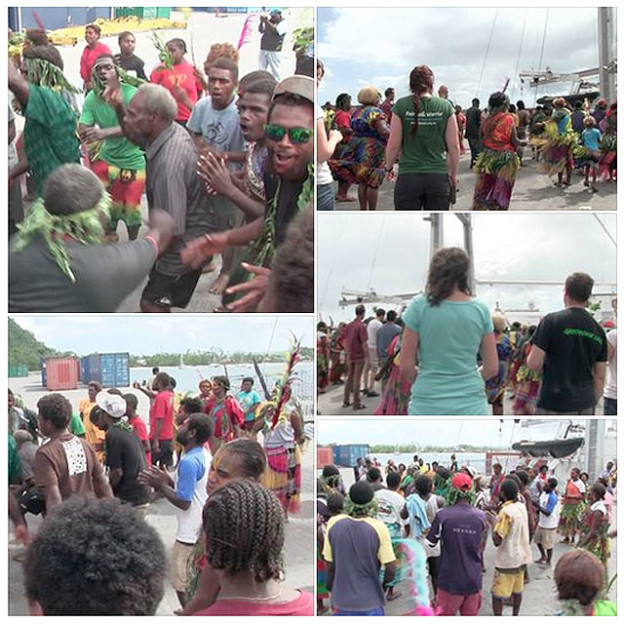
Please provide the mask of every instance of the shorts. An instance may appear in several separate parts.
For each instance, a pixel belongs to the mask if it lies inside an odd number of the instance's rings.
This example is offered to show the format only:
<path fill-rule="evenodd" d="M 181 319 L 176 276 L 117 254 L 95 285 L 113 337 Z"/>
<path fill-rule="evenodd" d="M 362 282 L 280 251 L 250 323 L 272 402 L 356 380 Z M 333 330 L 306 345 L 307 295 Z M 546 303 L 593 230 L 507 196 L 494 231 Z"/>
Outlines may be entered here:
<path fill-rule="evenodd" d="M 394 198 L 395 210 L 412 210 L 445 211 L 449 210 L 450 204 L 450 184 L 448 174 L 444 173 L 408 173 L 399 175 L 395 183 Z"/>
<path fill-rule="evenodd" d="M 173 276 L 162 274 L 154 268 L 150 271 L 148 283 L 143 291 L 141 298 L 157 305 L 169 307 L 174 307 L 185 308 L 188 304 L 193 294 L 202 273 L 202 270 L 190 271 L 179 276 Z"/>
<path fill-rule="evenodd" d="M 479 614 L 482 602 L 482 597 L 480 592 L 468 595 L 454 595 L 438 587 L 436 594 L 436 614 L 439 616 L 455 616 L 458 610 L 461 616 L 475 616 Z"/>
<path fill-rule="evenodd" d="M 152 465 L 156 465 L 160 463 L 169 466 L 173 465 L 173 440 L 161 440 L 159 444 L 160 448 L 159 452 L 157 453 L 153 451 L 153 439 L 150 443 L 152 446 Z"/>
<path fill-rule="evenodd" d="M 359 611 L 345 610 L 334 608 L 332 614 L 334 616 L 385 616 L 385 611 L 383 607 L 379 607 L 366 611 Z"/>
<path fill-rule="evenodd" d="M 498 569 L 495 569 L 493 578 L 492 593 L 493 597 L 498 598 L 508 598 L 513 594 L 522 594 L 524 587 L 524 582 L 526 566 L 521 566 L 520 570 L 512 572 L 504 572 Z"/>
<path fill-rule="evenodd" d="M 140 206 L 146 183 L 146 170 L 139 170 L 123 169 L 101 160 L 91 162 L 91 169 L 100 179 L 111 196 L 113 204 L 111 211 L 111 225 L 114 230 L 120 219 L 129 227 L 139 227 L 142 222 Z"/>
<path fill-rule="evenodd" d="M 369 359 L 369 366 L 376 371 L 379 367 L 379 360 L 378 356 L 377 351 L 376 349 L 369 349 L 368 353 Z"/>
<path fill-rule="evenodd" d="M 543 546 L 547 550 L 553 549 L 554 546 L 555 536 L 557 530 L 556 528 L 548 529 L 538 526 L 535 532 L 534 537 L 534 542 Z"/>
<path fill-rule="evenodd" d="M 183 543 L 176 540 L 172 548 L 171 569 L 171 583 L 174 589 L 178 592 L 185 592 L 188 579 L 188 561 L 193 552 L 195 545 Z"/>

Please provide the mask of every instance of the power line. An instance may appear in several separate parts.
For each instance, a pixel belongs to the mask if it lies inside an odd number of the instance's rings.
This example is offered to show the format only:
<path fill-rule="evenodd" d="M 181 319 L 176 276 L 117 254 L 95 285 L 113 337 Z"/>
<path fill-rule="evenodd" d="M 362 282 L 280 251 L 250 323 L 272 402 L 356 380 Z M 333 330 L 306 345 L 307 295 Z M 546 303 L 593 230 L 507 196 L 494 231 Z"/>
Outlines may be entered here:
<path fill-rule="evenodd" d="M 497 21 L 498 9 L 495 12 L 486 50 L 481 72 L 479 79 L 478 84 L 476 91 L 477 96 L 479 94 L 486 65 L 493 36 L 495 26 Z"/>

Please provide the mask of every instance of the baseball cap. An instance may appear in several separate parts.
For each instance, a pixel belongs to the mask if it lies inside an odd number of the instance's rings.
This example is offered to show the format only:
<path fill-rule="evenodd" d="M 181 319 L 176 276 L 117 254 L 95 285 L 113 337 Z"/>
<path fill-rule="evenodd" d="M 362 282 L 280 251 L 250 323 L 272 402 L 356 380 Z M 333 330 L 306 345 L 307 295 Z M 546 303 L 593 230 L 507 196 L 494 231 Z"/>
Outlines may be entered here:
<path fill-rule="evenodd" d="M 308 76 L 298 75 L 294 75 L 284 79 L 278 83 L 275 87 L 273 98 L 275 99 L 277 96 L 288 93 L 298 95 L 314 103 L 314 95 L 315 83 L 314 79 Z"/>
<path fill-rule="evenodd" d="M 463 491 L 469 491 L 472 487 L 472 480 L 470 476 L 464 473 L 456 473 L 453 477 L 451 481 L 451 485 L 456 489 Z"/>
<path fill-rule="evenodd" d="M 96 402 L 99 408 L 114 419 L 120 419 L 125 415 L 127 407 L 126 402 L 121 396 L 109 394 L 107 391 L 101 391 L 96 396 Z"/>

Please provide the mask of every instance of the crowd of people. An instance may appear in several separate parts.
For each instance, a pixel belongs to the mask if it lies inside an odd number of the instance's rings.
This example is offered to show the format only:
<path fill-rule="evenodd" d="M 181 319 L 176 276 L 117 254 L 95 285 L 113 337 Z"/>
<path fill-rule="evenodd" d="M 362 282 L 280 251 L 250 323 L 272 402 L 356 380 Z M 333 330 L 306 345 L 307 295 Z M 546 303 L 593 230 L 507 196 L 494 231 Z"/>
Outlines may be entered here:
<path fill-rule="evenodd" d="M 511 605 L 513 615 L 520 615 L 524 586 L 528 582 L 536 545 L 539 556 L 534 563 L 541 568 L 554 567 L 554 582 L 561 605 L 557 615 L 616 615 L 616 604 L 607 600 L 610 583 L 608 576 L 609 540 L 614 537 L 613 492 L 617 483 L 617 470 L 611 461 L 592 485 L 587 474 L 583 483 L 578 467 L 573 469 L 566 487 L 561 487 L 542 459 L 531 465 L 525 461 L 505 474 L 501 465 L 495 462 L 490 478 L 467 465 L 459 467 L 454 454 L 447 466 L 434 460 L 430 465 L 417 455 L 409 467 L 389 459 L 384 471 L 373 458 L 359 459 L 354 469 L 355 483 L 346 491 L 339 467 L 325 464 L 317 481 L 317 612 L 327 612 L 327 599 L 334 615 L 385 615 L 385 604 L 407 594 L 409 614 L 446 616 L 479 614 L 483 605 L 483 576 L 493 547 L 494 574 L 491 589 L 491 604 L 494 615 L 502 615 L 505 603 Z M 563 535 L 562 545 L 578 547 L 552 559 L 556 533 Z"/>
<path fill-rule="evenodd" d="M 277 81 L 279 62 L 277 40 L 265 51 L 265 38 L 285 39 L 280 10 L 260 22 L 262 62 L 261 69 L 239 77 L 238 50 L 228 42 L 212 44 L 202 71 L 188 61 L 185 39 L 174 38 L 161 46 L 161 63 L 146 76 L 144 63 L 134 52 L 136 41 L 131 31 L 119 34 L 119 55 L 99 41 L 100 29 L 95 23 L 85 27 L 86 46 L 80 62 L 84 103 L 78 106 L 78 89 L 65 78 L 63 57 L 42 30 L 27 30 L 20 58 L 9 59 L 8 84 L 14 104 L 9 106 L 9 233 L 9 309 L 13 312 L 113 312 L 128 295 L 147 281 L 140 298 L 141 312 L 165 312 L 188 306 L 202 273 L 217 271 L 216 255 L 221 257 L 221 266 L 209 292 L 222 297 L 219 311 L 313 311 L 314 240 L 313 197 L 314 79 L 301 63 L 301 73 Z M 25 173 L 35 201 L 25 210 L 22 204 L 22 181 Z M 140 238 L 144 195 L 148 206 L 149 230 Z M 15 109 L 24 119 L 23 133 L 16 138 Z M 119 221 L 124 224 L 128 240 L 120 243 L 117 234 Z"/>
<path fill-rule="evenodd" d="M 524 163 L 525 152 L 530 152 L 544 173 L 555 178 L 557 187 L 570 187 L 572 170 L 576 169 L 583 177 L 583 185 L 593 192 L 598 192 L 597 181 L 615 182 L 617 166 L 617 102 L 608 103 L 603 97 L 591 102 L 576 98 L 573 106 L 561 97 L 529 110 L 521 99 L 512 105 L 505 87 L 489 96 L 486 108 L 482 109 L 480 99 L 474 98 L 467 110 L 450 100 L 448 86 L 440 84 L 434 96 L 435 76 L 430 67 L 424 65 L 413 68 L 409 76 L 410 95 L 395 100 L 395 88 L 386 88 L 383 98 L 376 86 L 365 86 L 357 94 L 358 105 L 352 105 L 351 94 L 339 93 L 334 104 L 328 101 L 318 115 L 318 167 L 327 167 L 327 178 L 316 180 L 319 187 L 319 210 L 333 210 L 336 202 L 359 202 L 360 210 L 376 210 L 379 189 L 385 179 L 394 183 L 394 210 L 448 210 L 456 201 L 460 157 L 467 153 L 465 142 L 469 145 L 470 167 L 476 175 L 471 210 L 508 210 L 517 173 Z M 347 193 L 352 185 L 358 185 L 358 198 Z M 317 64 L 318 80 L 325 68 Z M 338 190 L 333 194 L 334 180 Z"/>
<path fill-rule="evenodd" d="M 36 414 L 10 392 L 9 398 L 9 512 L 17 538 L 27 547 L 23 557 L 26 594 L 32 615 L 154 615 L 164 595 L 167 575 L 180 603 L 178 615 L 314 615 L 313 596 L 284 584 L 283 553 L 287 516 L 300 510 L 302 447 L 306 441 L 301 410 L 288 382 L 277 385 L 269 398 L 254 390 L 254 378 L 243 378 L 240 389 L 234 392 L 226 375 L 201 380 L 198 396 L 175 394 L 175 379 L 156 368 L 152 380 L 124 395 L 116 388 L 102 389 L 98 382 L 91 382 L 76 412 L 63 394 L 49 393 L 38 400 Z M 156 530 L 144 521 L 148 513 L 159 513 L 154 501 L 163 498 L 174 508 L 176 519 L 175 540 L 169 556 L 170 574 L 163 544 Z M 137 410 L 137 391 L 149 397 L 149 427 Z M 31 514 L 45 516 L 35 535 L 30 535 L 27 522 Z"/>
<path fill-rule="evenodd" d="M 566 277 L 564 288 L 564 309 L 544 315 L 537 326 L 523 326 L 518 322 L 508 323 L 502 311 L 491 313 L 486 304 L 472 296 L 469 285 L 470 263 L 467 254 L 459 248 L 444 248 L 436 252 L 431 261 L 424 294 L 416 296 L 399 316 L 395 310 L 374 309 L 374 315 L 367 318 L 365 304 L 357 304 L 353 321 L 329 329 L 325 321 L 317 324 L 317 388 L 320 395 L 332 385 L 344 385 L 343 407 L 386 415 L 502 415 L 565 414 L 594 415 L 599 401 L 603 400 L 605 416 L 617 414 L 617 332 L 613 320 L 600 324 L 587 309 L 594 282 L 589 274 L 578 272 Z M 381 400 L 376 408 L 364 403 L 362 397 L 379 397 L 381 388 Z M 617 299 L 612 299 L 613 313 L 617 316 Z M 505 400 L 513 400 L 511 407 Z"/>

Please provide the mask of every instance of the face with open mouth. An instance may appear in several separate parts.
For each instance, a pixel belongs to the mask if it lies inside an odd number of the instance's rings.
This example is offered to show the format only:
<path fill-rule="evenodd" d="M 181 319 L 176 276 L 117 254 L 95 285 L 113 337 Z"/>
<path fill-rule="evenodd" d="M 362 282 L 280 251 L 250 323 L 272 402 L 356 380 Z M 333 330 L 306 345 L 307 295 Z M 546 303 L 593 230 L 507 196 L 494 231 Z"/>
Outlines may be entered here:
<path fill-rule="evenodd" d="M 228 106 L 231 102 L 234 89 L 236 85 L 231 72 L 227 69 L 211 67 L 208 74 L 209 93 L 211 98 L 212 106 L 217 109 L 222 109 Z"/>
<path fill-rule="evenodd" d="M 264 137 L 264 126 L 267 122 L 268 118 L 268 112 L 270 105 L 270 98 L 267 94 L 245 92 L 238 101 L 239 123 L 244 139 L 248 142 L 254 142 L 258 141 Z"/>
<path fill-rule="evenodd" d="M 294 143 L 286 131 L 279 141 L 267 140 L 267 144 L 271 152 L 274 171 L 279 175 L 288 180 L 297 180 L 304 177 L 308 164 L 313 161 L 314 151 L 314 143 L 313 136 L 306 143 Z M 314 113 L 312 105 L 300 105 L 290 106 L 283 104 L 276 104 L 271 113 L 269 123 L 286 129 L 297 128 L 314 129 Z"/>

